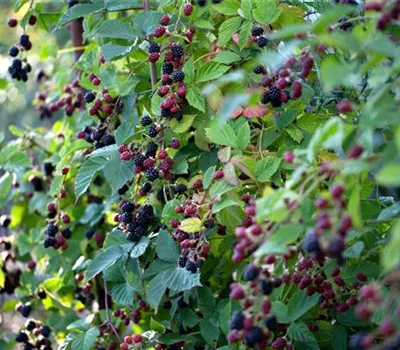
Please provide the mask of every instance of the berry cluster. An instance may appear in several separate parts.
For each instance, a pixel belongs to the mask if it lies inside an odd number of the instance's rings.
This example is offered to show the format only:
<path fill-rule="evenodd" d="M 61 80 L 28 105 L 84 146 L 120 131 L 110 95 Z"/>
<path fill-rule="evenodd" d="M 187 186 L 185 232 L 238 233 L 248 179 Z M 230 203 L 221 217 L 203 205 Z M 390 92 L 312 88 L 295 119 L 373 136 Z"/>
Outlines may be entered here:
<path fill-rule="evenodd" d="M 116 143 L 114 136 L 107 132 L 108 124 L 104 121 L 100 121 L 99 125 L 95 126 L 96 127 L 87 126 L 82 130 L 77 133 L 77 138 L 86 140 L 88 142 L 94 144 L 95 149 L 102 148 Z"/>
<path fill-rule="evenodd" d="M 264 34 L 264 28 L 260 26 L 254 26 L 251 31 L 251 40 L 256 43 L 261 48 L 263 48 L 267 46 L 268 42 L 269 42 L 267 38 Z"/>
<path fill-rule="evenodd" d="M 66 116 L 72 116 L 76 110 L 79 110 L 83 105 L 82 89 L 80 85 L 78 80 L 75 80 L 71 83 L 64 87 L 62 95 L 55 101 L 51 101 L 49 96 L 51 96 L 51 90 L 47 89 L 43 92 L 39 93 L 36 97 L 37 103 L 37 109 L 40 115 L 40 119 L 51 118 L 53 114 L 62 109 L 64 109 Z"/>
<path fill-rule="evenodd" d="M 127 239 L 132 242 L 137 242 L 144 236 L 148 236 L 148 229 L 154 218 L 154 213 L 152 205 L 148 204 L 141 206 L 128 201 L 124 201 L 120 203 L 120 210 L 119 214 L 115 218 L 115 220 L 120 223 L 119 227 L 127 234 Z"/>
<path fill-rule="evenodd" d="M 371 2 L 367 2 L 364 6 L 364 10 L 367 11 L 379 12 L 381 13 L 376 26 L 377 29 L 382 31 L 386 29 L 394 22 L 399 20 L 400 16 L 400 0 L 390 2 L 390 1 Z"/>
<path fill-rule="evenodd" d="M 127 350 L 131 348 L 137 348 L 137 347 L 142 345 L 143 341 L 143 337 L 139 334 L 132 334 L 134 335 L 126 336 L 125 335 L 124 340 L 120 345 L 120 349 L 123 350 Z"/>
<path fill-rule="evenodd" d="M 92 282 L 90 281 L 83 283 L 84 279 L 84 275 L 82 273 L 77 273 L 79 274 L 76 274 L 74 280 L 75 278 L 76 285 L 74 289 L 74 298 L 78 301 L 85 306 L 89 305 L 95 300 L 95 296 L 93 292 L 92 291 Z"/>
<path fill-rule="evenodd" d="M 8 70 L 12 78 L 20 81 L 27 82 L 28 78 L 28 74 L 32 71 L 31 65 L 27 62 L 26 53 L 28 51 L 32 48 L 32 44 L 29 35 L 25 34 L 20 35 L 19 42 L 10 47 L 9 52 L 9 56 L 13 57 L 14 59 L 11 65 Z M 11 28 L 17 27 L 18 21 L 15 19 L 10 19 L 8 22 L 8 26 Z M 35 25 L 37 21 L 36 16 L 31 15 L 28 20 L 29 25 Z"/>
<path fill-rule="evenodd" d="M 23 343 L 23 349 L 27 350 L 36 349 L 40 349 L 51 350 L 53 349 L 51 340 L 49 339 L 52 332 L 51 328 L 49 326 L 41 324 L 39 321 L 31 320 L 26 321 L 24 329 L 21 329 L 15 338 L 17 343 Z"/>
<path fill-rule="evenodd" d="M 116 114 L 121 112 L 123 107 L 122 101 L 117 97 L 113 97 L 110 93 L 108 89 L 102 89 L 101 96 L 96 98 L 96 91 L 89 91 L 85 94 L 84 99 L 86 104 L 92 104 L 89 109 L 89 113 L 91 116 L 95 116 L 101 119 L 106 119 L 104 118 L 110 117 Z M 96 81 L 96 76 L 92 81 Z"/>
<path fill-rule="evenodd" d="M 43 242 L 43 246 L 46 248 L 52 247 L 55 249 L 66 249 L 68 248 L 68 244 L 67 240 L 71 237 L 71 231 L 69 228 L 65 228 L 60 230 L 57 224 L 53 221 L 52 221 L 48 223 L 48 224 L 45 231 L 46 237 L 44 241 Z"/>

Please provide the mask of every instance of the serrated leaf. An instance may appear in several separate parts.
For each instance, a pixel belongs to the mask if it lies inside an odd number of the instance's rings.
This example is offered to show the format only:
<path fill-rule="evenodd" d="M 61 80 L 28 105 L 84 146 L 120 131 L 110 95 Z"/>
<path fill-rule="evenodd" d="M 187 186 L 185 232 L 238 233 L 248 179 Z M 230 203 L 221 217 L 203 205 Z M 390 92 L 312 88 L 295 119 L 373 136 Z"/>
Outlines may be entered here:
<path fill-rule="evenodd" d="M 154 320 L 153 317 L 151 317 L 150 322 L 150 329 L 156 332 L 161 334 L 165 332 L 165 327 L 160 323 Z"/>
<path fill-rule="evenodd" d="M 400 172 L 400 164 L 394 163 L 390 163 L 385 165 L 384 166 L 384 167 L 379 170 L 376 176 L 376 180 L 381 184 L 387 186 L 399 186 L 400 184 L 400 178 L 398 175 Z"/>
<path fill-rule="evenodd" d="M 236 174 L 235 168 L 233 164 L 229 162 L 229 163 L 224 164 L 223 171 L 224 175 L 224 179 L 227 184 L 234 186 L 238 186 L 239 182 L 239 180 Z"/>
<path fill-rule="evenodd" d="M 176 119 L 172 119 L 169 124 L 171 129 L 176 133 L 184 133 L 188 131 L 192 125 L 195 119 L 195 115 L 184 115 L 184 116 L 181 121 L 177 121 Z"/>
<path fill-rule="evenodd" d="M 215 125 L 215 124 L 210 128 L 205 129 L 206 133 L 206 135 L 210 140 L 212 142 L 216 144 L 230 146 L 236 148 L 238 147 L 237 142 L 237 138 L 235 133 L 232 127 L 228 124 L 219 124 Z"/>
<path fill-rule="evenodd" d="M 183 69 L 182 69 L 185 75 L 185 83 L 189 86 L 194 82 L 195 74 L 194 67 L 194 63 L 193 56 L 187 61 L 186 61 L 184 66 Z"/>
<path fill-rule="evenodd" d="M 80 334 L 72 338 L 71 343 L 71 348 L 75 350 L 86 350 L 92 348 L 93 344 L 95 343 L 97 338 L 100 334 L 100 332 L 98 328 L 92 328 L 87 331 Z"/>
<path fill-rule="evenodd" d="M 258 181 L 263 182 L 267 182 L 276 172 L 279 168 L 281 161 L 281 159 L 274 156 L 269 156 L 264 158 L 256 163 L 255 174 L 257 178 Z"/>
<path fill-rule="evenodd" d="M 304 342 L 316 342 L 315 336 L 313 334 L 308 328 L 306 324 L 302 322 L 296 322 L 290 324 L 287 330 L 289 336 L 294 340 Z"/>
<path fill-rule="evenodd" d="M 103 0 L 96 0 L 98 1 L 92 3 L 78 4 L 70 8 L 64 13 L 60 19 L 57 27 L 58 29 L 68 23 L 78 18 L 83 17 L 92 13 L 96 13 L 101 11 L 105 9 L 105 5 Z"/>
<path fill-rule="evenodd" d="M 235 34 L 239 28 L 241 24 L 242 20 L 240 17 L 234 17 L 225 21 L 221 24 L 219 28 L 219 32 L 217 44 L 219 46 L 223 46 L 227 44 L 232 38 L 233 34 Z"/>
<path fill-rule="evenodd" d="M 213 213 L 216 213 L 224 209 L 225 208 L 233 206 L 238 206 L 239 204 L 235 201 L 231 199 L 227 199 L 220 202 L 216 202 L 213 207 Z"/>
<path fill-rule="evenodd" d="M 115 133 L 115 138 L 118 145 L 123 144 L 127 139 L 131 138 L 134 134 L 134 129 L 131 123 L 127 122 L 123 122 L 118 128 Z"/>
<path fill-rule="evenodd" d="M 202 336 L 207 342 L 207 343 L 211 345 L 218 339 L 219 335 L 220 332 L 219 327 L 215 326 L 207 317 L 200 322 L 200 332 Z"/>
<path fill-rule="evenodd" d="M 93 34 L 95 37 L 104 38 L 108 38 L 123 39 L 132 41 L 136 39 L 135 33 L 129 22 L 123 22 L 116 19 L 107 20 L 102 23 L 96 30 Z"/>
<path fill-rule="evenodd" d="M 257 5 L 257 9 L 253 9 L 253 16 L 256 21 L 262 24 L 267 25 L 274 23 L 279 17 L 282 11 L 281 9 L 277 8 L 275 1 L 276 0 L 258 0 L 256 1 Z"/>
<path fill-rule="evenodd" d="M 215 198 L 224 194 L 225 193 L 226 193 L 233 189 L 234 187 L 230 185 L 223 181 L 219 181 L 217 182 L 211 186 L 209 193 L 210 193 L 211 198 Z"/>
<path fill-rule="evenodd" d="M 210 62 L 210 63 L 203 65 L 197 70 L 196 77 L 196 82 L 198 83 L 216 79 L 222 75 L 230 69 L 230 67 L 214 62 Z"/>
<path fill-rule="evenodd" d="M 237 15 L 237 11 L 240 7 L 240 3 L 236 0 L 225 0 L 218 4 L 214 4 L 213 6 L 215 9 L 217 11 L 223 14 L 228 16 L 232 16 Z"/>
<path fill-rule="evenodd" d="M 204 175 L 203 180 L 203 187 L 204 189 L 208 189 L 213 179 L 213 176 L 216 170 L 216 166 L 211 166 L 213 167 L 208 168 Z"/>
<path fill-rule="evenodd" d="M 249 20 L 252 20 L 252 11 L 253 5 L 252 0 L 242 0 L 241 5 L 242 16 L 245 18 Z"/>
<path fill-rule="evenodd" d="M 109 161 L 104 165 L 103 172 L 108 182 L 112 189 L 112 192 L 115 193 L 121 188 L 129 181 L 133 179 L 134 175 L 134 161 L 124 161 L 120 159 L 114 159 Z"/>
<path fill-rule="evenodd" d="M 245 150 L 250 142 L 250 127 L 248 122 L 246 121 L 239 129 L 237 133 L 237 143 L 240 149 Z"/>
<path fill-rule="evenodd" d="M 381 256 L 381 263 L 386 272 L 398 266 L 400 260 L 398 253 L 398 248 L 400 245 L 400 221 L 397 221 L 395 225 L 391 229 L 388 243 L 385 247 L 384 251 Z"/>
<path fill-rule="evenodd" d="M 122 45 L 110 44 L 106 44 L 101 46 L 101 48 L 102 54 L 105 60 L 105 62 L 108 62 L 112 60 L 117 58 L 121 58 L 127 55 L 131 52 L 133 47 L 131 46 Z"/>
<path fill-rule="evenodd" d="M 100 156 L 95 158 L 90 158 L 85 162 L 83 163 L 78 171 L 75 183 L 75 195 L 77 199 L 83 194 L 84 194 L 89 187 L 91 182 L 96 175 L 98 171 L 104 168 L 107 161 L 108 160 Z"/>
<path fill-rule="evenodd" d="M 131 248 L 130 253 L 130 257 L 133 258 L 137 258 L 144 254 L 150 242 L 149 238 L 147 236 L 143 236 L 139 241 L 140 242 L 135 243 L 133 247 Z"/>
<path fill-rule="evenodd" d="M 203 112 L 205 112 L 205 101 L 203 96 L 199 88 L 195 86 L 191 86 L 188 91 L 186 97 L 189 104 L 193 107 Z"/>
<path fill-rule="evenodd" d="M 253 24 L 251 21 L 247 20 L 245 20 L 242 24 L 240 29 L 239 36 L 239 46 L 240 50 L 243 50 L 246 45 L 247 45 L 249 38 L 251 35 L 251 31 Z"/>
<path fill-rule="evenodd" d="M 165 230 L 161 230 L 157 238 L 157 244 L 156 249 L 158 257 L 163 260 L 169 262 L 177 262 L 178 259 L 180 254 L 179 255 L 179 250 L 177 245 L 174 241 L 169 233 Z"/>
<path fill-rule="evenodd" d="M 289 135 L 291 139 L 297 143 L 299 143 L 303 140 L 304 136 L 301 130 L 297 128 L 297 127 L 293 125 L 289 125 L 288 127 L 283 130 Z"/>
<path fill-rule="evenodd" d="M 200 219 L 198 218 L 188 218 L 184 220 L 183 220 L 180 225 L 179 228 L 184 231 L 188 233 L 195 233 L 200 231 L 202 227 L 202 223 Z"/>
<path fill-rule="evenodd" d="M 127 282 L 122 282 L 124 283 L 119 283 L 113 286 L 110 291 L 111 297 L 112 297 L 114 302 L 122 306 L 131 306 L 134 304 L 135 300 L 135 296 L 136 294 L 134 290 Z"/>
<path fill-rule="evenodd" d="M 315 294 L 311 296 L 307 296 L 304 291 L 297 290 L 292 296 L 288 304 L 288 314 L 292 323 L 298 319 L 311 309 L 311 308 L 317 304 L 319 299 L 319 295 Z"/>
<path fill-rule="evenodd" d="M 219 52 L 214 59 L 214 61 L 215 61 L 222 64 L 230 64 L 241 60 L 241 57 L 237 54 L 231 51 L 221 51 L 223 52 Z"/>
<path fill-rule="evenodd" d="M 88 267 L 86 277 L 88 280 L 92 278 L 99 273 L 103 271 L 116 262 L 122 257 L 123 253 L 122 249 L 117 246 L 112 246 L 99 253 L 93 260 Z"/>

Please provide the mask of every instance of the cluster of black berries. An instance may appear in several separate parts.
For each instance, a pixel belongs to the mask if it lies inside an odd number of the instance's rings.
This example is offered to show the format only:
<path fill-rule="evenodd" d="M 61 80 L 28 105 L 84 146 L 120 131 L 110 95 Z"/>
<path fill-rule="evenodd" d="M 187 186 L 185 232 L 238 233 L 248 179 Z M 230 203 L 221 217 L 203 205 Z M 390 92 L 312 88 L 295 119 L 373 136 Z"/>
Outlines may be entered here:
<path fill-rule="evenodd" d="M 128 201 L 125 201 L 120 203 L 120 211 L 115 220 L 120 223 L 119 227 L 127 234 L 127 239 L 132 242 L 138 242 L 143 236 L 147 236 L 149 227 L 154 219 L 154 213 L 152 205 L 147 204 L 140 206 Z"/>
<path fill-rule="evenodd" d="M 96 150 L 97 149 L 102 148 L 116 143 L 114 136 L 107 132 L 108 123 L 102 119 L 96 127 L 86 126 L 83 130 L 78 132 L 76 136 L 80 139 L 83 139 L 90 143 L 93 143 Z"/>
<path fill-rule="evenodd" d="M 301 97 L 303 84 L 301 80 L 307 79 L 312 69 L 314 61 L 312 57 L 305 51 L 298 59 L 294 57 L 289 58 L 284 64 L 282 68 L 269 75 L 265 67 L 260 65 L 255 67 L 253 71 L 256 74 L 262 74 L 263 76 L 261 81 L 261 85 L 266 88 L 261 98 L 261 103 L 265 105 L 270 104 L 274 107 L 279 107 L 284 103 L 288 102 L 291 99 L 297 99 Z"/>
<path fill-rule="evenodd" d="M 263 48 L 267 46 L 268 42 L 269 42 L 267 38 L 264 34 L 264 28 L 263 28 L 260 26 L 254 26 L 251 31 L 252 41 L 256 43 L 261 48 Z"/>
<path fill-rule="evenodd" d="M 48 97 L 52 94 L 50 88 L 47 88 L 43 91 L 39 93 L 36 98 L 37 104 L 37 109 L 40 115 L 40 119 L 51 118 L 53 114 L 62 109 L 64 109 L 66 116 L 72 116 L 76 110 L 79 110 L 83 105 L 83 100 L 82 89 L 80 85 L 78 80 L 74 80 L 72 83 L 65 86 L 61 95 L 57 100 L 50 101 Z"/>
<path fill-rule="evenodd" d="M 121 113 L 123 108 L 123 104 L 121 100 L 117 97 L 113 97 L 110 93 L 108 89 L 103 89 L 100 96 L 96 97 L 97 93 L 94 91 L 89 91 L 85 94 L 84 99 L 87 104 L 92 104 L 88 111 L 91 116 L 96 116 L 101 119 L 103 119 L 113 115 Z M 97 77 L 93 76 L 95 77 L 91 80 L 96 82 Z"/>
<path fill-rule="evenodd" d="M 51 340 L 49 339 L 52 332 L 51 328 L 49 326 L 41 324 L 39 321 L 29 320 L 25 323 L 25 327 L 19 331 L 15 338 L 17 343 L 23 343 L 23 349 L 26 350 L 36 349 L 51 350 L 53 349 Z"/>
<path fill-rule="evenodd" d="M 71 237 L 72 233 L 69 227 L 67 227 L 60 230 L 57 224 L 53 221 L 48 223 L 48 224 L 45 230 L 46 237 L 43 242 L 44 249 L 45 248 L 53 247 L 55 249 L 68 249 L 68 244 L 67 240 Z M 69 216 L 64 213 L 62 221 L 65 223 L 69 223 Z M 68 219 L 65 217 L 64 216 L 68 217 Z"/>
<path fill-rule="evenodd" d="M 28 34 L 22 34 L 18 42 L 9 49 L 9 55 L 14 58 L 15 58 L 12 63 L 8 70 L 12 78 L 21 81 L 26 82 L 28 79 L 28 73 L 30 73 L 32 69 L 26 58 L 22 58 L 24 52 L 28 51 L 33 47 Z M 8 26 L 12 28 L 16 27 L 19 22 L 15 19 L 10 19 L 8 22 Z M 31 25 L 35 25 L 37 20 L 36 16 L 31 15 L 27 22 Z M 20 58 L 16 58 L 16 57 L 20 55 Z"/>
<path fill-rule="evenodd" d="M 5 277 L 4 281 L 4 285 L 2 288 L 0 285 L 0 294 L 13 294 L 15 290 L 20 284 L 20 276 L 22 272 L 18 266 L 16 259 L 16 255 L 12 248 L 13 248 L 12 244 L 8 241 L 4 239 L 1 239 L 0 242 L 2 264 L 1 269 Z"/>
<path fill-rule="evenodd" d="M 92 282 L 90 281 L 87 282 L 82 285 L 82 283 L 84 279 L 84 275 L 80 273 L 79 273 L 75 275 L 75 280 L 77 284 L 74 289 L 74 298 L 82 304 L 87 306 L 91 304 L 96 298 L 93 292 L 92 291 Z"/>

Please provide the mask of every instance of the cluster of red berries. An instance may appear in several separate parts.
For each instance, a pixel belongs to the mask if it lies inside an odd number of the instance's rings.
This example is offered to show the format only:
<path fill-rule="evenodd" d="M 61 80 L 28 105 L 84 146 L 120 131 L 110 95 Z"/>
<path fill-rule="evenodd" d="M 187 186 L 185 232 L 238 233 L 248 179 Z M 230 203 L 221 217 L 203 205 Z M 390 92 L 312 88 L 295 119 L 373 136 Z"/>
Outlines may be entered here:
<path fill-rule="evenodd" d="M 139 346 L 143 345 L 143 337 L 139 334 L 132 334 L 134 335 L 126 336 L 125 335 L 124 340 L 120 345 L 120 349 L 123 350 L 127 350 L 131 348 L 136 348 Z"/>
<path fill-rule="evenodd" d="M 53 114 L 62 109 L 64 109 L 66 116 L 72 116 L 76 110 L 78 110 L 82 107 L 83 103 L 82 89 L 80 85 L 78 80 L 74 80 L 72 83 L 65 86 L 63 90 L 63 94 L 55 101 L 49 101 L 50 91 L 48 90 L 37 95 L 37 109 L 40 115 L 40 119 L 51 118 Z"/>
<path fill-rule="evenodd" d="M 381 14 L 378 20 L 376 27 L 379 30 L 385 30 L 389 25 L 395 21 L 399 20 L 400 16 L 400 0 L 392 1 L 393 2 L 384 0 L 379 2 L 367 2 L 364 6 L 364 11 L 369 11 L 380 12 Z"/>
<path fill-rule="evenodd" d="M 49 326 L 41 324 L 39 321 L 31 320 L 26 321 L 24 329 L 20 330 L 16 336 L 15 339 L 17 343 L 23 343 L 23 349 L 27 350 L 40 349 L 51 350 L 53 349 L 51 340 L 49 338 L 52 332 L 51 328 Z"/>
<path fill-rule="evenodd" d="M 84 275 L 81 273 L 77 273 L 74 278 L 76 283 L 76 285 L 74 289 L 74 295 L 75 299 L 79 301 L 82 305 L 87 305 L 91 303 L 95 300 L 95 296 L 93 292 L 92 291 L 92 282 L 90 281 L 83 283 L 84 279 Z"/>
<path fill-rule="evenodd" d="M 261 103 L 265 105 L 269 103 L 274 107 L 279 107 L 290 99 L 297 99 L 301 97 L 302 93 L 302 85 L 303 87 L 302 79 L 306 79 L 309 75 L 312 69 L 314 60 L 308 53 L 303 53 L 299 58 L 291 57 L 285 62 L 282 68 L 271 74 L 268 74 L 266 68 L 262 66 L 255 67 L 254 72 L 256 74 L 262 74 L 263 76 L 261 81 L 261 85 L 266 88 L 261 99 Z M 289 92 L 288 88 L 291 88 Z"/>
<path fill-rule="evenodd" d="M 9 55 L 14 58 L 12 63 L 8 70 L 12 78 L 21 81 L 26 82 L 28 79 L 28 73 L 31 73 L 32 68 L 28 62 L 25 53 L 32 48 L 32 44 L 28 35 L 24 33 L 20 37 L 18 42 L 9 48 Z M 18 21 L 15 19 L 10 19 L 8 22 L 8 26 L 11 28 L 17 27 Z M 28 20 L 29 25 L 35 25 L 37 21 L 36 16 L 31 15 Z M 19 56 L 21 58 L 15 58 Z"/>
<path fill-rule="evenodd" d="M 89 109 L 89 114 L 92 116 L 96 116 L 101 119 L 104 119 L 108 117 L 112 116 L 121 112 L 123 107 L 122 101 L 117 97 L 113 97 L 110 93 L 108 89 L 103 89 L 100 96 L 96 98 L 96 91 L 89 91 L 85 94 L 84 99 L 87 104 L 93 103 Z M 96 76 L 91 80 L 96 82 L 98 80 L 100 85 L 100 81 Z M 91 75 L 88 76 L 91 77 Z"/>

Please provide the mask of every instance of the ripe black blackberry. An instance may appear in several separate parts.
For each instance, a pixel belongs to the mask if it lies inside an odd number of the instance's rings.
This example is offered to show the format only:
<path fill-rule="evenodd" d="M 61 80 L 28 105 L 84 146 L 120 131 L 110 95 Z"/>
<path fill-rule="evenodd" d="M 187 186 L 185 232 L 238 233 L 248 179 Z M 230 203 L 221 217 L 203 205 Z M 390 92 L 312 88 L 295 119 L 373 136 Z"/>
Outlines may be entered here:
<path fill-rule="evenodd" d="M 55 169 L 55 168 L 52 163 L 48 162 L 45 162 L 43 165 L 44 171 L 46 176 L 51 176 L 51 175 Z"/>
<path fill-rule="evenodd" d="M 101 141 L 101 139 L 102 139 L 104 135 L 106 130 L 104 129 L 97 129 L 97 128 L 93 131 L 92 136 L 93 140 L 97 141 Z"/>
<path fill-rule="evenodd" d="M 155 157 L 158 149 L 158 145 L 154 142 L 152 141 L 148 143 L 146 151 L 146 156 L 149 157 Z"/>
<path fill-rule="evenodd" d="M 263 339 L 264 335 L 263 331 L 260 326 L 255 326 L 248 330 L 244 340 L 244 344 L 250 347 L 253 347 Z"/>
<path fill-rule="evenodd" d="M 161 109 L 161 117 L 164 118 L 168 118 L 171 114 L 170 110 L 168 109 Z"/>
<path fill-rule="evenodd" d="M 50 237 L 54 237 L 58 231 L 58 226 L 55 224 L 51 222 L 50 222 L 47 227 L 45 233 L 47 235 Z"/>
<path fill-rule="evenodd" d="M 187 191 L 187 186 L 183 184 L 180 184 L 176 185 L 175 189 L 178 194 L 181 194 Z"/>
<path fill-rule="evenodd" d="M 129 212 L 124 212 L 121 216 L 121 221 L 127 224 L 132 222 L 133 220 L 133 214 Z"/>
<path fill-rule="evenodd" d="M 148 182 L 147 182 L 142 186 L 141 190 L 145 193 L 147 193 L 151 191 L 152 187 L 152 185 Z"/>
<path fill-rule="evenodd" d="M 196 273 L 197 271 L 197 266 L 195 262 L 188 260 L 185 267 L 186 269 L 187 270 L 193 273 Z"/>
<path fill-rule="evenodd" d="M 154 210 L 152 205 L 148 204 L 147 204 L 143 206 L 140 211 L 139 214 L 144 220 L 147 224 L 148 223 L 154 218 Z"/>
<path fill-rule="evenodd" d="M 156 180 L 159 176 L 159 172 L 157 168 L 152 167 L 146 170 L 146 178 L 151 182 Z"/>
<path fill-rule="evenodd" d="M 230 329 L 235 329 L 240 330 L 244 328 L 244 322 L 245 318 L 242 312 L 238 311 L 237 311 L 233 313 L 229 323 Z"/>
<path fill-rule="evenodd" d="M 156 137 L 158 133 L 158 129 L 156 125 L 154 124 L 152 124 L 148 129 L 147 135 L 152 138 Z"/>
<path fill-rule="evenodd" d="M 259 36 L 263 34 L 264 33 L 264 29 L 262 27 L 258 26 L 254 26 L 252 29 L 251 34 L 253 36 Z"/>
<path fill-rule="evenodd" d="M 171 49 L 171 51 L 174 57 L 182 57 L 184 55 L 184 51 L 182 45 L 178 44 L 174 44 Z"/>
<path fill-rule="evenodd" d="M 160 52 L 160 46 L 157 44 L 153 42 L 151 42 L 149 43 L 148 52 L 151 53 L 156 53 Z"/>
<path fill-rule="evenodd" d="M 136 155 L 134 159 L 134 164 L 137 166 L 143 166 L 144 161 L 147 159 L 145 156 L 139 153 L 139 154 Z"/>
<path fill-rule="evenodd" d="M 187 258 L 184 256 L 180 256 L 178 260 L 178 264 L 181 268 L 185 268 L 187 262 Z"/>
<path fill-rule="evenodd" d="M 96 232 L 92 229 L 88 229 L 85 233 L 85 237 L 90 240 L 94 235 L 95 233 Z"/>
<path fill-rule="evenodd" d="M 172 80 L 178 82 L 182 82 L 184 80 L 185 76 L 184 72 L 180 70 L 178 70 L 174 72 L 171 76 Z"/>
<path fill-rule="evenodd" d="M 41 330 L 41 334 L 46 338 L 48 338 L 50 336 L 51 332 L 51 331 L 50 327 L 46 326 L 43 326 Z"/>
<path fill-rule="evenodd" d="M 28 340 L 29 339 L 27 334 L 23 332 L 19 332 L 16 336 L 15 340 L 17 341 L 15 342 L 22 343 L 26 343 Z"/>
<path fill-rule="evenodd" d="M 12 57 L 16 57 L 19 53 L 19 49 L 15 46 L 11 46 L 9 50 L 9 55 Z"/>
<path fill-rule="evenodd" d="M 173 71 L 173 64 L 168 62 L 164 62 L 162 66 L 162 73 L 165 74 L 171 74 Z"/>
<path fill-rule="evenodd" d="M 29 45 L 30 41 L 29 35 L 23 34 L 20 37 L 19 42 L 22 47 L 27 47 L 25 46 Z"/>
<path fill-rule="evenodd" d="M 262 36 L 258 38 L 257 43 L 260 48 L 261 48 L 265 47 L 268 43 L 268 39 L 266 37 Z"/>
<path fill-rule="evenodd" d="M 123 195 L 129 190 L 129 186 L 126 184 L 123 186 L 119 189 L 118 189 L 117 193 L 118 191 L 118 194 L 122 196 Z"/>
<path fill-rule="evenodd" d="M 183 112 L 180 110 L 178 110 L 175 114 L 174 116 L 177 121 L 181 121 L 183 118 Z"/>
<path fill-rule="evenodd" d="M 21 308 L 20 312 L 22 316 L 26 318 L 29 317 L 30 313 L 31 313 L 32 309 L 30 305 L 23 305 Z"/>
<path fill-rule="evenodd" d="M 136 226 L 134 231 L 128 233 L 130 234 L 127 235 L 127 239 L 132 242 L 138 242 L 141 238 L 147 234 L 147 232 L 145 228 L 141 226 Z"/>
<path fill-rule="evenodd" d="M 103 140 L 103 144 L 106 146 L 112 145 L 116 143 L 114 136 L 113 136 L 109 134 L 108 134 L 104 136 Z"/>
<path fill-rule="evenodd" d="M 270 99 L 271 105 L 274 107 L 280 107 L 282 103 L 281 102 L 281 90 L 278 88 L 274 86 L 272 86 L 269 90 L 268 94 Z"/>
<path fill-rule="evenodd" d="M 38 291 L 38 297 L 43 300 L 43 298 L 44 300 L 47 296 L 46 292 L 42 289 Z"/>
<path fill-rule="evenodd" d="M 32 320 L 30 320 L 26 325 L 26 330 L 31 331 L 36 328 L 36 322 L 35 322 Z"/>
<path fill-rule="evenodd" d="M 261 97 L 261 98 L 260 102 L 265 105 L 267 105 L 270 101 L 269 93 L 267 92 L 265 92 Z"/>
<path fill-rule="evenodd" d="M 120 206 L 120 211 L 121 213 L 125 212 L 129 212 L 132 213 L 134 211 L 135 207 L 134 203 L 128 201 L 124 203 L 123 203 L 121 207 Z"/>
<path fill-rule="evenodd" d="M 68 228 L 63 228 L 65 229 L 61 230 L 61 233 L 64 238 L 67 239 L 71 238 L 72 234 L 71 230 Z"/>
<path fill-rule="evenodd" d="M 147 115 L 143 117 L 140 122 L 142 126 L 147 126 L 152 124 L 152 118 L 148 115 Z"/>
<path fill-rule="evenodd" d="M 256 74 L 265 74 L 266 72 L 265 67 L 261 65 L 259 65 L 255 67 L 253 71 Z"/>
<path fill-rule="evenodd" d="M 94 101 L 96 96 L 94 92 L 90 91 L 85 94 L 84 99 L 86 103 L 90 103 Z"/>

